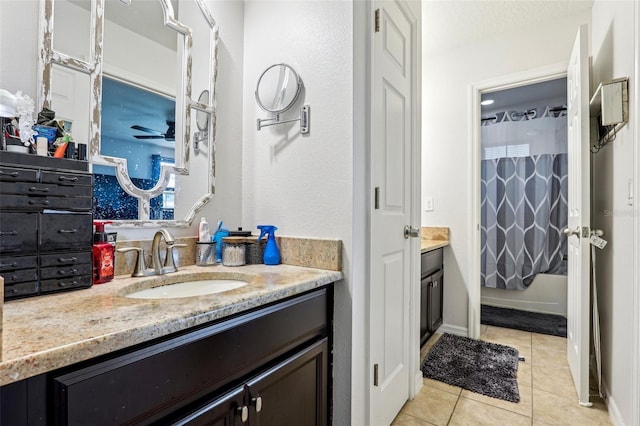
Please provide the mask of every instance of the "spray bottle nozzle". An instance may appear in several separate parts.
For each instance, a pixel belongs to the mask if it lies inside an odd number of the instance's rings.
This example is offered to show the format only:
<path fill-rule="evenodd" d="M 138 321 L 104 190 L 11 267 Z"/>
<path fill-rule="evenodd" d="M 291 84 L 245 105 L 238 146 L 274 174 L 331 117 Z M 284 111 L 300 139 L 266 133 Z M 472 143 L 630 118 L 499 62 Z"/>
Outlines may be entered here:
<path fill-rule="evenodd" d="M 275 232 L 278 228 L 274 226 L 270 225 L 258 225 L 257 228 L 261 230 L 260 236 L 259 236 L 258 240 L 260 240 L 266 235 L 268 238 L 270 235 L 274 235 Z"/>
<path fill-rule="evenodd" d="M 101 221 L 95 220 L 97 221 L 93 221 L 93 223 L 96 229 L 96 233 L 104 233 L 104 229 L 105 225 L 113 223 L 112 221 Z"/>

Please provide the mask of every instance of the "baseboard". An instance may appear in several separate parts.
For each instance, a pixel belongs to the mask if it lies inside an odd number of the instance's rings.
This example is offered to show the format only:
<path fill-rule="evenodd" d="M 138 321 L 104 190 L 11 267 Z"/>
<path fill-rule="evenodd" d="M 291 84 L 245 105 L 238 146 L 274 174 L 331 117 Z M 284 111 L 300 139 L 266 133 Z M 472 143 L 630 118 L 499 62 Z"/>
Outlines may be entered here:
<path fill-rule="evenodd" d="M 423 385 L 423 375 L 421 370 L 418 370 L 415 375 L 414 380 L 414 395 L 417 395 L 421 389 Z"/>
<path fill-rule="evenodd" d="M 605 403 L 607 407 L 610 419 L 613 426 L 626 426 L 623 420 L 614 398 L 612 396 L 608 385 L 603 379 L 602 383 L 603 391 L 606 397 L 605 399 Z"/>
<path fill-rule="evenodd" d="M 446 324 L 442 324 L 437 330 L 436 332 L 439 333 L 444 334 L 442 333 L 447 333 L 464 337 L 468 337 L 468 329 L 467 327 L 463 327 Z"/>

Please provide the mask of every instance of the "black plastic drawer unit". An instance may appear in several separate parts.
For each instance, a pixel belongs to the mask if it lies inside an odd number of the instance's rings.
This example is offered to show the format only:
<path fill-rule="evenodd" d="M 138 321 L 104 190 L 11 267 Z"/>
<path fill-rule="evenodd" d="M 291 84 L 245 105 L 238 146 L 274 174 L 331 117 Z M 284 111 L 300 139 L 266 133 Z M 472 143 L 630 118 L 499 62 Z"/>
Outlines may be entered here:
<path fill-rule="evenodd" d="M 92 210 L 93 176 L 88 171 L 86 162 L 59 159 L 0 151 L 0 273 L 5 279 L 5 299 L 11 299 L 92 286 L 91 258 L 92 238 Z M 63 170 L 64 166 L 71 170 Z"/>

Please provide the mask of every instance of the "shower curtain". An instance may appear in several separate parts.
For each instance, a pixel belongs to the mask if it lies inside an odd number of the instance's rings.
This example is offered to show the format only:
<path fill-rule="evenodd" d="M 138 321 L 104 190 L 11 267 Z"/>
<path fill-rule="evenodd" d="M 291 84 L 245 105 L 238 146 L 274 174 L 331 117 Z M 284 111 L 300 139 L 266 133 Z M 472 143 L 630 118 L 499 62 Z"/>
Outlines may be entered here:
<path fill-rule="evenodd" d="M 567 241 L 562 231 L 567 225 L 567 164 L 566 143 L 562 144 L 560 138 L 566 138 L 566 118 L 560 122 L 557 117 L 543 116 L 543 118 L 528 120 L 523 128 L 521 122 L 504 122 L 493 124 L 489 127 L 508 125 L 503 128 L 495 128 L 488 132 L 483 132 L 483 148 L 485 136 L 507 135 L 505 140 L 487 147 L 481 166 L 482 223 L 481 228 L 481 284 L 486 287 L 523 290 L 528 288 L 537 273 L 566 274 Z M 510 130 L 519 128 L 515 138 Z M 539 140 L 546 135 L 547 140 Z"/>

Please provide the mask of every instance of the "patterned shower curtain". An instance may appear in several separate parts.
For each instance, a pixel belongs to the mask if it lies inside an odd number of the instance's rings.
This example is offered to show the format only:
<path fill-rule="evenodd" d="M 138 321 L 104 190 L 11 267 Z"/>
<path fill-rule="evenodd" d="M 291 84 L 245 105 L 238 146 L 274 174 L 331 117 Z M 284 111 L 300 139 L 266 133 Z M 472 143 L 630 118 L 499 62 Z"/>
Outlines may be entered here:
<path fill-rule="evenodd" d="M 523 157 L 501 158 L 483 160 L 481 166 L 482 214 L 481 237 L 482 248 L 481 257 L 481 286 L 496 288 L 525 290 L 538 273 L 566 274 L 567 240 L 562 231 L 567 225 L 568 212 L 567 207 L 567 154 L 543 154 Z"/>

